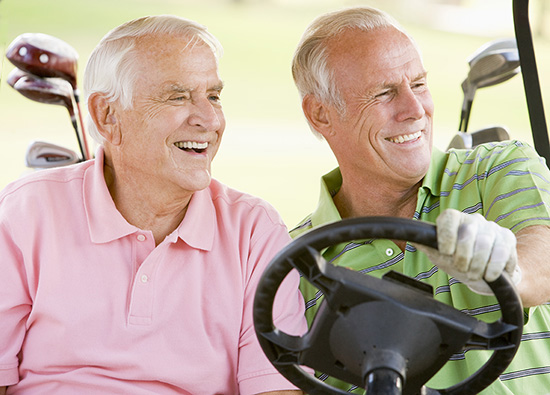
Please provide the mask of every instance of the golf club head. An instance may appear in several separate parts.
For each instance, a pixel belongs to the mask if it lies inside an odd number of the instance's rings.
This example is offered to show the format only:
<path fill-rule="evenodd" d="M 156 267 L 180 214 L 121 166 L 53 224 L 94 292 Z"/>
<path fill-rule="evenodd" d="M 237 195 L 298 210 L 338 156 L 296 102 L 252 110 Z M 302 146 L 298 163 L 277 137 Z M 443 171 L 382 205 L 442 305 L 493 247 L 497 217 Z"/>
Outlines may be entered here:
<path fill-rule="evenodd" d="M 41 33 L 24 33 L 14 39 L 7 49 L 6 56 L 15 66 L 22 70 L 40 77 L 56 77 L 61 78 L 69 82 L 74 90 L 77 89 L 77 70 L 78 54 L 75 49 L 65 42 L 55 37 Z"/>
<path fill-rule="evenodd" d="M 507 38 L 503 39 L 499 39 L 491 41 L 485 44 L 480 47 L 468 58 L 468 62 L 471 67 L 474 62 L 475 63 L 481 58 L 492 52 L 502 50 L 515 50 L 517 53 L 517 44 L 515 38 Z"/>
<path fill-rule="evenodd" d="M 519 72 L 520 68 L 519 59 L 519 54 L 515 39 L 498 39 L 490 42 L 480 47 L 468 60 L 470 70 L 466 79 L 469 81 L 469 85 L 477 88 L 489 86 L 502 82 L 512 77 Z"/>
<path fill-rule="evenodd" d="M 9 74 L 7 79 L 9 84 L 16 90 L 24 96 L 35 101 L 48 104 L 61 105 L 65 107 L 69 113 L 72 126 L 75 131 L 81 154 L 84 159 L 89 159 L 88 149 L 83 132 L 81 133 L 75 113 L 75 104 L 78 106 L 77 102 L 73 103 L 72 97 L 73 92 L 69 83 L 65 80 L 58 78 L 42 78 L 25 72 L 16 68 Z M 81 118 L 80 109 L 78 113 L 80 120 Z"/>
<path fill-rule="evenodd" d="M 503 126 L 491 126 L 471 133 L 459 132 L 451 141 L 447 149 L 453 148 L 458 149 L 470 149 L 484 143 L 504 141 L 510 139 L 509 133 Z"/>
<path fill-rule="evenodd" d="M 471 83 L 479 89 L 485 87 L 492 86 L 507 80 L 519 73 L 520 69 L 520 62 L 519 55 L 517 48 L 514 50 L 497 50 L 488 53 L 471 65 L 470 71 L 467 78 Z"/>
<path fill-rule="evenodd" d="M 82 113 L 80 105 L 80 94 L 77 83 L 77 72 L 78 54 L 76 50 L 65 42 L 55 37 L 41 33 L 26 33 L 17 37 L 9 46 L 6 52 L 6 57 L 17 67 L 23 70 L 40 77 L 49 78 L 55 77 L 60 78 L 70 83 L 75 103 L 73 110 L 78 116 L 77 126 L 75 128 L 84 158 L 87 159 L 91 157 L 89 152 Z M 73 117 L 71 113 L 71 121 Z"/>
<path fill-rule="evenodd" d="M 79 162 L 79 157 L 75 152 L 67 148 L 54 144 L 42 141 L 33 141 L 28 147 L 25 156 L 26 166 L 32 168 L 40 169 L 65 166 Z"/>
<path fill-rule="evenodd" d="M 72 99 L 72 91 L 70 85 L 64 80 L 57 78 L 52 78 L 46 79 L 30 74 L 18 69 L 14 69 L 7 77 L 7 83 L 24 96 L 34 101 L 48 104 L 61 105 L 66 107 L 72 118 L 74 115 L 74 107 Z"/>
<path fill-rule="evenodd" d="M 6 79 L 6 82 L 13 88 L 16 82 L 22 77 L 27 75 L 29 74 L 17 68 L 14 68 L 8 75 Z"/>
<path fill-rule="evenodd" d="M 462 84 L 462 88 L 464 96 L 459 126 L 459 131 L 466 132 L 470 115 L 472 105 L 477 89 L 495 85 L 504 82 L 519 73 L 520 67 L 519 53 L 515 39 L 502 39 L 489 42 L 478 49 L 468 60 L 470 68 L 468 75 Z"/>

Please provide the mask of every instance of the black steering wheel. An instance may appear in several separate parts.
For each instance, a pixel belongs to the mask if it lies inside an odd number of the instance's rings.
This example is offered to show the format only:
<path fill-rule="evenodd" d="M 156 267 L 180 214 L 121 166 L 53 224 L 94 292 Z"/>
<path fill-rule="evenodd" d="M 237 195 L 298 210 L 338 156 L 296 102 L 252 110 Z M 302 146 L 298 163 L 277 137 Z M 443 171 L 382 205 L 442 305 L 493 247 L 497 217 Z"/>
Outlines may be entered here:
<path fill-rule="evenodd" d="M 380 279 L 327 263 L 320 253 L 327 247 L 348 241 L 375 238 L 405 240 L 437 248 L 436 226 L 425 222 L 391 217 L 364 217 L 344 220 L 314 229 L 294 240 L 273 259 L 260 280 L 255 298 L 253 315 L 256 333 L 264 353 L 281 374 L 309 394 L 349 394 L 319 380 L 300 367 L 307 366 L 367 390 L 367 394 L 475 394 L 487 387 L 503 372 L 512 360 L 519 346 L 523 327 L 523 308 L 517 292 L 506 274 L 488 284 L 500 303 L 502 318 L 490 324 L 480 321 L 434 299 L 430 286 L 398 273 L 390 272 Z M 294 267 L 312 284 L 321 290 L 325 297 L 308 332 L 301 336 L 290 336 L 274 326 L 272 315 L 275 294 L 284 278 Z M 495 350 L 488 361 L 470 377 L 447 389 L 425 388 L 425 384 L 453 355 L 465 347 L 483 350 Z"/>

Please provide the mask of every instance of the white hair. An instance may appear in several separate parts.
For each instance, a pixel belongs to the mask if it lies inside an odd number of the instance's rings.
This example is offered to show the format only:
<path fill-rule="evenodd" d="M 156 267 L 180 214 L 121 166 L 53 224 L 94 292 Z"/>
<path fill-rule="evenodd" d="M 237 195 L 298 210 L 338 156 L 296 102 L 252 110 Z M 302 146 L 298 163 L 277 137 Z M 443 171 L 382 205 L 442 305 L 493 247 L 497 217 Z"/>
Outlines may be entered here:
<path fill-rule="evenodd" d="M 84 90 L 86 102 L 92 93 L 99 92 L 105 94 L 109 101 L 119 101 L 124 109 L 132 107 L 133 91 L 136 80 L 136 74 L 134 70 L 135 59 L 133 51 L 137 40 L 141 37 L 149 35 L 176 35 L 189 37 L 188 47 L 201 43 L 207 44 L 212 50 L 217 60 L 221 58 L 224 50 L 218 40 L 208 31 L 206 27 L 191 20 L 171 15 L 158 15 L 139 18 L 125 23 L 115 28 L 106 34 L 90 55 L 84 74 Z M 97 143 L 102 144 L 104 140 L 90 116 L 88 114 L 87 128 L 89 134 Z"/>
<path fill-rule="evenodd" d="M 351 29 L 357 29 L 367 32 L 383 28 L 394 27 L 406 34 L 396 21 L 389 15 L 375 8 L 362 6 L 347 8 L 322 15 L 316 19 L 308 26 L 301 39 L 295 52 L 292 62 L 292 74 L 302 100 L 308 94 L 312 95 L 320 101 L 335 106 L 341 115 L 345 113 L 345 104 L 334 81 L 333 71 L 328 66 L 327 41 Z M 320 134 L 309 125 L 316 137 L 323 138 Z"/>

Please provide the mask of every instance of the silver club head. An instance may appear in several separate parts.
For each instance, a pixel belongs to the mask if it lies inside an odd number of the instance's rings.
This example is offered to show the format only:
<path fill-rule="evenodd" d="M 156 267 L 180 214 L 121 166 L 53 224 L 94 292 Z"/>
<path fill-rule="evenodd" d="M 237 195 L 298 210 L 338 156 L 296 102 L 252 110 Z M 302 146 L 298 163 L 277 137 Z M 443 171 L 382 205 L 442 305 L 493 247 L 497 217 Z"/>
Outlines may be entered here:
<path fill-rule="evenodd" d="M 484 143 L 504 141 L 510 139 L 509 133 L 503 126 L 492 126 L 471 133 L 459 132 L 451 141 L 447 149 L 453 148 L 458 149 L 470 149 Z"/>
<path fill-rule="evenodd" d="M 462 84 L 462 88 L 464 95 L 459 130 L 466 132 L 472 105 L 477 89 L 495 85 L 504 82 L 519 73 L 520 67 L 519 53 L 515 39 L 502 39 L 489 42 L 481 47 L 470 57 L 468 61 L 470 68 L 468 75 Z"/>
<path fill-rule="evenodd" d="M 73 150 L 54 144 L 42 141 L 33 141 L 28 147 L 25 156 L 26 166 L 30 168 L 35 168 L 39 169 L 65 166 L 79 162 L 79 157 Z"/>

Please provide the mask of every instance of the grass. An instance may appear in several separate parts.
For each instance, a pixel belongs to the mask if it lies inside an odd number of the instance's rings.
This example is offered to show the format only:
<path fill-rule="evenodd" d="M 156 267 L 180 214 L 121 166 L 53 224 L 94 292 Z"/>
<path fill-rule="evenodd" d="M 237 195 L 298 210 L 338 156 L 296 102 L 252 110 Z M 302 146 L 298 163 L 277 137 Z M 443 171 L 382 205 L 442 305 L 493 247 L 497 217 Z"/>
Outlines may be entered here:
<path fill-rule="evenodd" d="M 265 198 L 279 210 L 290 228 L 316 206 L 320 176 L 336 165 L 327 146 L 312 136 L 301 114 L 299 99 L 292 81 L 289 67 L 293 51 L 305 27 L 316 15 L 353 2 L 342 0 L 314 0 L 291 1 L 243 0 L 239 2 L 227 0 L 97 0 L 93 2 L 82 0 L 57 0 L 51 3 L 40 0 L 1 0 L 0 5 L 0 46 L 3 55 L 8 44 L 18 35 L 25 32 L 43 32 L 59 37 L 75 47 L 80 54 L 80 76 L 90 51 L 107 31 L 125 21 L 142 15 L 172 13 L 202 22 L 221 40 L 226 52 L 220 66 L 226 85 L 223 97 L 224 107 L 228 123 L 221 150 L 214 164 L 214 176 L 231 186 Z M 462 95 L 460 85 L 468 71 L 466 59 L 474 50 L 493 37 L 436 31 L 423 24 L 415 24 L 403 15 L 403 23 L 417 40 L 422 50 L 436 107 L 435 144 L 443 149 L 455 133 L 458 124 Z M 27 171 L 23 162 L 25 150 L 30 140 L 47 140 L 78 150 L 65 108 L 30 102 L 5 84 L 5 78 L 13 67 L 5 58 L 2 64 L 0 88 L 0 114 L 2 121 L 0 128 L 0 188 Z M 491 124 L 505 124 L 511 131 L 513 136 L 530 141 L 528 118 L 520 76 L 501 85 L 477 92 L 470 124 L 472 130 Z M 539 45 L 539 70 L 545 70 L 543 64 L 550 64 L 548 42 L 542 40 Z M 368 2 L 399 14 L 401 1 L 393 0 Z M 540 77 L 545 87 L 549 84 L 543 72 Z"/>

